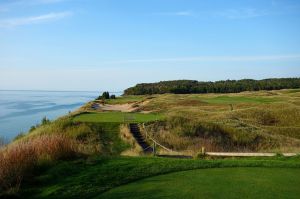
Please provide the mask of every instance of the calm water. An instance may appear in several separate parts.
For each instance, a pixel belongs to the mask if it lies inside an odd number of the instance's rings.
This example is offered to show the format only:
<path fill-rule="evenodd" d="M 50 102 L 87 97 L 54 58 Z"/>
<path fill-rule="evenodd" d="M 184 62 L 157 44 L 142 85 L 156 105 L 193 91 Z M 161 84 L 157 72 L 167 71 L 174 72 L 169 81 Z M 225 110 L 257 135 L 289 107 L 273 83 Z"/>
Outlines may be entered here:
<path fill-rule="evenodd" d="M 50 119 L 54 119 L 67 113 L 78 108 L 87 102 L 99 96 L 100 92 L 67 92 L 45 91 L 0 91 L 0 137 L 4 138 L 8 141 L 12 139 L 21 132 L 27 132 L 31 126 L 36 124 L 40 122 L 42 118 L 46 116 L 46 117 Z M 119 93 L 113 93 L 117 95 Z"/>

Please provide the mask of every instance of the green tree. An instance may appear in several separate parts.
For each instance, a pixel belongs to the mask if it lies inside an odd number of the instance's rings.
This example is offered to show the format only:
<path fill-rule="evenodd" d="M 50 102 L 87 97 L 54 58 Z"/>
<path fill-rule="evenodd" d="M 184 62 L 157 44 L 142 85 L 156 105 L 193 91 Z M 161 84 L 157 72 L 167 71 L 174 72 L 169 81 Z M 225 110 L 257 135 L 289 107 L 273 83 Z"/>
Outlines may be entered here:
<path fill-rule="evenodd" d="M 109 99 L 110 97 L 110 95 L 108 91 L 104 92 L 103 91 L 102 98 L 103 99 Z"/>

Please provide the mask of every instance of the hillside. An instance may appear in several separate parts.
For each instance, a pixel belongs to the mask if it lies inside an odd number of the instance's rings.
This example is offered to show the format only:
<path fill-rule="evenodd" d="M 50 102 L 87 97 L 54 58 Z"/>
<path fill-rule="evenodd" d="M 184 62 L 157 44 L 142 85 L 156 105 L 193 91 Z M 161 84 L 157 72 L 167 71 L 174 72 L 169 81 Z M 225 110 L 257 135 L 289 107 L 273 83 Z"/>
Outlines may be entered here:
<path fill-rule="evenodd" d="M 175 198 L 181 195 L 167 186 L 160 186 L 162 190 L 148 182 L 154 180 L 162 181 L 170 179 L 179 179 L 187 180 L 191 174 L 196 177 L 190 186 L 181 186 L 191 198 L 206 190 L 208 194 L 214 194 L 214 189 L 205 188 L 201 189 L 189 189 L 194 183 L 199 184 L 203 177 L 213 184 L 217 183 L 220 189 L 229 190 L 228 177 L 228 172 L 236 171 L 245 178 L 241 185 L 242 192 L 230 191 L 235 195 L 241 197 L 247 195 L 258 196 L 247 191 L 252 189 L 248 184 L 265 187 L 259 183 L 263 181 L 274 187 L 283 187 L 279 190 L 273 188 L 266 192 L 262 189 L 257 190 L 259 195 L 265 193 L 270 196 L 285 195 L 288 189 L 291 197 L 297 196 L 298 192 L 292 185 L 299 183 L 288 176 L 299 175 L 299 157 L 281 157 L 280 153 L 287 152 L 300 153 L 300 89 L 261 91 L 224 94 L 167 94 L 122 96 L 115 99 L 97 100 L 89 102 L 76 111 L 54 121 L 44 120 L 38 125 L 25 135 L 19 137 L 5 148 L 1 149 L 0 158 L 0 196 L 10 196 L 25 198 L 76 198 L 80 197 L 97 198 L 133 198 L 138 188 L 139 193 L 149 198 L 152 194 L 147 193 L 148 188 L 154 191 L 159 190 L 154 197 L 159 198 L 172 192 Z M 152 138 L 173 151 L 172 153 L 161 147 L 156 147 L 156 155 L 164 157 L 178 154 L 182 157 L 191 157 L 195 159 L 174 159 L 154 157 L 150 154 L 145 154 L 137 141 L 130 132 L 129 123 L 136 123 L 147 142 L 152 147 Z M 210 157 L 200 153 L 203 146 L 207 152 L 274 152 L 280 154 L 276 157 L 262 158 L 231 158 L 227 159 Z M 217 171 L 213 170 L 202 171 L 203 168 L 224 168 Z M 217 172 L 224 180 L 212 177 Z M 241 179 L 232 176 L 232 182 L 237 182 Z M 243 169 L 233 169 L 236 167 L 246 167 Z M 178 171 L 195 170 L 190 172 L 182 172 Z M 248 167 L 260 167 L 255 170 Z M 265 177 L 260 173 L 267 173 Z"/>
<path fill-rule="evenodd" d="M 272 90 L 287 89 L 291 89 L 300 88 L 300 78 L 272 78 L 274 79 L 252 80 L 254 79 L 231 80 L 211 82 L 201 82 L 193 80 L 181 80 L 167 81 L 163 81 L 156 83 L 142 83 L 130 88 L 126 89 L 124 92 L 125 95 L 135 95 L 156 94 L 173 93 L 177 94 L 200 93 L 236 93 L 246 91 Z"/>
<path fill-rule="evenodd" d="M 145 125 L 144 133 L 146 132 L 166 146 L 177 151 L 189 151 L 196 152 L 204 145 L 208 151 L 250 151 L 255 152 L 259 151 L 290 152 L 299 152 L 300 142 L 300 106 L 299 102 L 300 90 L 295 89 L 293 90 L 246 92 L 231 94 L 169 94 L 133 97 L 129 96 L 122 97 L 123 101 L 121 103 L 135 102 L 138 107 L 136 111 L 157 113 L 165 116 L 164 120 L 157 122 L 150 122 Z M 114 103 L 114 99 L 107 102 Z M 138 102 L 143 102 L 139 107 Z"/>

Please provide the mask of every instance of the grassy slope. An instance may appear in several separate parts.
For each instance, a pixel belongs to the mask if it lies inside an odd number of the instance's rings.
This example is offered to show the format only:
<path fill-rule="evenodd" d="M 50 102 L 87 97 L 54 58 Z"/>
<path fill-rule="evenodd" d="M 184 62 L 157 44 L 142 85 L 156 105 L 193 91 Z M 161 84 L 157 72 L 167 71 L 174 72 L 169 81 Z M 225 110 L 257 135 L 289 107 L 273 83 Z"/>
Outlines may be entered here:
<path fill-rule="evenodd" d="M 300 158 L 250 159 L 214 160 L 205 161 L 201 160 L 190 160 L 151 158 L 142 157 L 138 158 L 113 157 L 109 158 L 98 157 L 85 160 L 66 161 L 48 166 L 44 169 L 37 170 L 32 180 L 27 179 L 22 189 L 22 197 L 33 198 L 45 197 L 50 198 L 77 198 L 100 197 L 102 193 L 114 187 L 148 177 L 179 171 L 203 168 L 236 167 L 271 167 L 300 168 Z M 182 116 L 192 120 L 192 123 L 200 123 L 204 121 L 208 123 L 217 123 L 223 126 L 235 128 L 242 138 L 246 134 L 258 133 L 275 136 L 285 144 L 289 145 L 285 138 L 294 138 L 299 131 L 295 130 L 300 126 L 299 118 L 299 102 L 300 92 L 290 91 L 261 92 L 219 95 L 212 94 L 202 95 L 156 95 L 141 109 L 159 112 L 163 115 L 172 116 Z M 119 122 L 123 120 L 122 113 L 79 114 L 74 120 L 58 120 L 51 124 L 40 127 L 25 137 L 27 139 L 45 133 L 63 133 L 84 141 L 87 144 L 100 143 L 101 155 L 117 155 L 128 146 L 120 140 L 118 129 Z M 264 117 L 267 110 L 266 116 L 274 116 L 278 121 L 272 126 L 260 123 L 261 118 L 256 118 L 260 113 Z M 157 120 L 156 114 L 137 114 L 136 118 L 141 122 Z M 197 137 L 184 137 L 178 136 L 180 142 L 184 141 L 188 147 L 198 142 Z M 283 138 L 279 136 L 284 132 L 281 128 L 291 128 L 288 135 Z M 172 137 L 161 137 L 166 142 L 172 141 Z M 140 101 L 145 100 L 147 96 L 138 96 Z M 280 129 L 276 131 L 265 131 L 269 128 Z M 229 104 L 233 104 L 234 111 L 230 110 Z M 122 102 L 133 100 L 125 97 Z M 250 124 L 255 127 L 249 128 Z M 155 133 L 159 130 L 154 128 Z M 163 131 L 158 131 L 163 135 Z M 189 131 L 193 129 L 188 127 Z M 199 151 L 199 142 L 197 146 Z"/>
<path fill-rule="evenodd" d="M 277 152 L 281 151 L 292 152 L 300 152 L 300 95 L 299 88 L 295 90 L 265 91 L 236 93 L 232 94 L 196 94 L 178 95 L 172 94 L 156 95 L 141 109 L 147 111 L 155 111 L 163 113 L 172 119 L 166 125 L 161 128 L 159 126 L 149 127 L 148 131 L 152 131 L 152 135 L 161 142 L 170 147 L 179 150 L 184 148 L 190 150 L 199 149 L 199 145 L 205 146 L 209 150 L 227 150 L 232 151 L 236 150 L 247 151 L 272 151 Z M 225 135 L 216 135 L 214 129 L 220 129 L 230 140 L 232 147 L 225 148 L 219 143 L 218 137 Z M 181 117 L 190 122 L 188 125 L 172 124 L 173 117 Z M 200 133 L 196 131 L 199 125 L 206 128 Z M 177 136 L 178 132 L 184 132 L 184 136 Z M 159 134 L 155 133 L 158 129 L 162 129 Z M 192 139 L 188 137 L 198 135 Z M 226 143 L 225 146 L 230 146 Z"/>
<path fill-rule="evenodd" d="M 48 124 L 40 126 L 33 131 L 19 138 L 16 142 L 19 140 L 35 139 L 34 138 L 44 134 L 63 134 L 71 138 L 73 138 L 83 143 L 87 149 L 86 153 L 99 153 L 103 155 L 118 155 L 124 150 L 128 149 L 129 145 L 123 141 L 120 137 L 120 124 L 113 122 L 96 122 L 98 123 L 90 122 L 81 122 L 73 121 L 73 119 L 68 117 L 64 117 L 56 120 Z M 93 151 L 96 147 L 97 151 Z"/>
<path fill-rule="evenodd" d="M 213 160 L 194 160 L 178 159 L 137 157 L 135 158 L 123 157 L 105 158 L 97 157 L 86 160 L 79 160 L 71 162 L 62 162 L 46 170 L 38 172 L 36 177 L 31 181 L 26 183 L 22 190 L 22 196 L 29 198 L 39 198 L 43 197 L 52 198 L 83 198 L 100 197 L 103 192 L 118 186 L 144 178 L 173 172 L 196 169 L 209 168 L 240 167 L 255 167 L 290 168 L 300 168 L 300 164 L 299 157 L 289 158 L 254 159 L 235 159 Z M 214 183 L 217 183 L 219 179 L 215 179 Z M 126 194 L 122 196 L 128 198 Z M 145 195 L 147 197 L 151 195 Z"/>
<path fill-rule="evenodd" d="M 172 198 L 177 199 L 190 198 L 188 199 L 197 198 L 271 198 L 298 198 L 300 194 L 300 190 L 298 187 L 300 184 L 300 169 L 274 168 L 219 168 L 217 169 L 206 169 L 180 172 L 168 174 L 145 179 L 122 186 L 113 189 L 102 195 L 102 198 L 121 198 L 125 196 L 132 199 L 143 198 L 147 195 L 151 196 L 151 198 Z"/>

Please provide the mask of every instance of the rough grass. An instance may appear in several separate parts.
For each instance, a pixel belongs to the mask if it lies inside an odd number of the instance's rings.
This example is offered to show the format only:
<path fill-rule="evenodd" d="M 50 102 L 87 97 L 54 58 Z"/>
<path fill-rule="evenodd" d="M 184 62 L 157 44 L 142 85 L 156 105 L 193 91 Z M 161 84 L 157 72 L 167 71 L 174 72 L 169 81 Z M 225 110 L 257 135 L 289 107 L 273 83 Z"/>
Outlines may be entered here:
<path fill-rule="evenodd" d="M 218 96 L 216 97 L 203 99 L 203 101 L 208 103 L 223 104 L 228 104 L 245 103 L 268 103 L 278 101 L 274 98 L 258 97 L 254 97 L 236 96 L 228 96 L 224 95 L 226 96 Z"/>
<path fill-rule="evenodd" d="M 174 149 L 185 150 L 194 150 L 195 152 L 203 146 L 209 150 L 218 151 L 258 151 L 275 152 L 279 151 L 292 152 L 300 152 L 300 102 L 299 104 L 300 95 L 297 90 L 282 90 L 278 91 L 270 91 L 248 92 L 233 94 L 193 94 L 181 95 L 171 94 L 157 95 L 141 108 L 141 110 L 150 111 L 157 111 L 165 114 L 168 124 L 160 123 L 152 124 L 148 125 L 148 133 L 152 134 L 160 142 Z M 177 122 L 174 126 L 169 124 L 176 123 L 175 118 L 182 118 L 182 121 Z"/>
<path fill-rule="evenodd" d="M 25 185 L 21 194 L 23 198 L 101 198 L 103 193 L 115 187 L 148 177 L 175 172 L 188 170 L 210 168 L 255 167 L 288 168 L 300 168 L 299 157 L 289 158 L 276 158 L 262 159 L 258 158 L 213 160 L 195 160 L 179 159 L 157 158 L 137 157 L 103 158 L 98 157 L 85 160 L 66 162 L 62 162 L 54 167 L 40 172 L 34 180 Z M 152 195 L 148 193 L 145 197 L 151 198 Z M 122 198 L 128 198 L 125 193 Z M 181 189 L 179 190 L 186 191 Z"/>
<path fill-rule="evenodd" d="M 120 132 L 120 124 L 113 122 L 96 122 L 98 123 L 90 122 L 81 122 L 73 121 L 73 118 L 65 117 L 57 120 L 46 125 L 43 125 L 19 139 L 21 141 L 25 140 L 29 140 L 35 137 L 39 137 L 41 135 L 64 135 L 68 137 L 72 138 L 80 142 L 81 151 L 82 151 L 86 154 L 91 154 L 116 155 L 120 154 L 124 150 L 129 146 L 121 140 L 119 132 Z M 18 143 L 18 139 L 14 142 Z"/>
<path fill-rule="evenodd" d="M 102 112 L 100 113 L 84 113 L 79 115 L 75 117 L 73 121 L 78 122 L 86 122 L 107 123 L 122 123 L 130 121 L 131 122 L 136 122 L 140 123 L 153 121 L 158 120 L 164 119 L 163 115 L 159 114 L 147 113 L 149 114 L 139 113 L 132 113 L 112 112 Z"/>
<path fill-rule="evenodd" d="M 25 141 L 21 141 L 10 145 L 0 151 L 0 191 L 13 192 L 18 190 L 20 186 L 22 181 L 25 177 L 29 176 L 33 169 L 37 166 L 39 162 L 48 161 L 52 161 L 64 159 L 69 159 L 75 157 L 79 152 L 78 143 L 74 140 L 67 137 L 63 135 L 42 135 L 33 139 Z"/>
<path fill-rule="evenodd" d="M 27 180 L 32 177 L 33 171 L 39 164 L 45 162 L 52 163 L 58 160 L 71 158 L 78 155 L 89 156 L 95 154 L 106 156 L 111 156 L 118 155 L 130 147 L 130 143 L 125 143 L 120 136 L 120 123 L 82 123 L 74 122 L 69 118 L 63 118 L 40 126 L 31 132 L 19 138 L 12 143 L 0 150 L 0 195 L 2 192 L 11 193 L 16 193 L 18 190 L 23 180 Z"/>
<path fill-rule="evenodd" d="M 125 185 L 116 188 L 109 191 L 101 196 L 103 198 L 121 198 L 125 196 L 132 199 L 143 198 L 172 198 L 176 199 L 189 198 L 271 198 L 298 198 L 300 194 L 300 190 L 297 185 L 300 185 L 300 169 L 280 168 L 218 168 L 216 169 L 207 169 L 188 171 L 179 172 L 148 178 Z"/>

